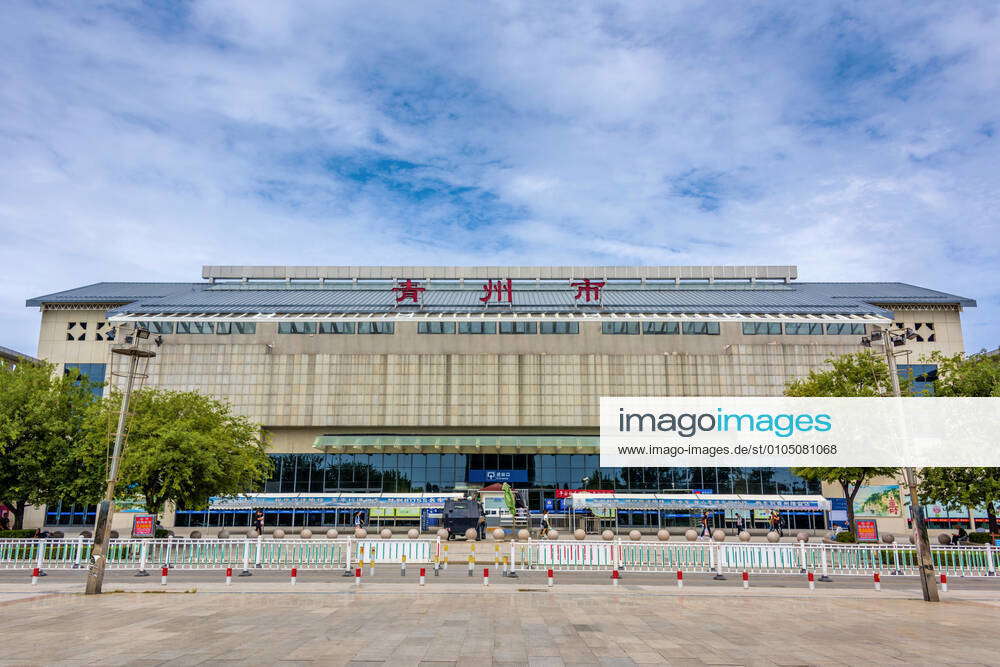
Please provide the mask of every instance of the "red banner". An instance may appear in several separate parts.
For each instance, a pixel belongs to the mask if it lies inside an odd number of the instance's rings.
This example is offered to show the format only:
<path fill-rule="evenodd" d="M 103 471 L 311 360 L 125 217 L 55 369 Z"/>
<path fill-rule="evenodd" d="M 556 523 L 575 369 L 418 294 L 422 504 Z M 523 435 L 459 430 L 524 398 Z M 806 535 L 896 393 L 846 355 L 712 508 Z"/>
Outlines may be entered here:
<path fill-rule="evenodd" d="M 155 537 L 155 525 L 156 517 L 153 515 L 136 515 L 133 519 L 132 537 Z"/>
<path fill-rule="evenodd" d="M 856 539 L 859 541 L 874 542 L 878 542 L 878 537 L 877 522 L 874 520 L 856 520 Z"/>
<path fill-rule="evenodd" d="M 555 498 L 560 499 L 569 498 L 573 494 L 580 493 L 603 494 L 614 494 L 613 490 L 576 489 L 575 489 L 555 489 Z"/>

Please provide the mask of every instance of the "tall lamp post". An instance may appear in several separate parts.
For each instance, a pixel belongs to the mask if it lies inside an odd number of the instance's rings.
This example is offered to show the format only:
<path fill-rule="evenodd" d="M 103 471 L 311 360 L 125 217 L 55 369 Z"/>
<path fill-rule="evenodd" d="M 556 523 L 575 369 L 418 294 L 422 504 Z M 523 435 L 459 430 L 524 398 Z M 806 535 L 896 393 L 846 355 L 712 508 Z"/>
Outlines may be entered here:
<path fill-rule="evenodd" d="M 920 504 L 917 483 L 916 469 L 911 466 L 902 466 L 904 480 L 908 487 L 910 498 L 910 510 L 914 532 L 921 585 L 924 601 L 939 602 L 939 594 L 935 580 L 932 556 L 922 504 Z M 898 398 L 902 397 L 895 356 L 894 347 L 905 345 L 907 339 L 916 337 L 911 329 L 906 329 L 897 334 L 888 330 L 874 329 L 870 336 L 862 339 L 862 344 L 867 347 L 881 340 L 888 368 L 894 397 Z"/>
<path fill-rule="evenodd" d="M 129 360 L 129 367 L 120 409 L 111 461 L 109 467 L 104 498 L 98 506 L 93 547 L 85 590 L 86 595 L 93 595 L 101 593 L 105 573 L 113 507 L 119 464 L 126 432 L 128 408 L 140 359 L 148 359 L 156 356 L 154 351 L 139 347 L 139 340 L 148 339 L 150 331 L 136 327 L 132 335 L 126 335 L 124 339 L 125 345 L 112 348 L 112 353 L 127 356 Z"/>

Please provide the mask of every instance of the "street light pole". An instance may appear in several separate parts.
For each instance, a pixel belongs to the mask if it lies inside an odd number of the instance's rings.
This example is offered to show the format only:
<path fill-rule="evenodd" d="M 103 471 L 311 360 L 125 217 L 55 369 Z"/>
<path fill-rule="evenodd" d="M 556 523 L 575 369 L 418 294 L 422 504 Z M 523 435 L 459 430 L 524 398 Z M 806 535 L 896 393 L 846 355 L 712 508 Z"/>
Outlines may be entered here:
<path fill-rule="evenodd" d="M 909 488 L 911 517 L 914 531 L 916 552 L 924 601 L 939 602 L 939 596 L 934 574 L 933 563 L 924 515 L 922 506 L 919 501 L 915 468 L 910 466 L 903 466 L 902 470 L 905 482 Z M 894 396 L 901 399 L 901 391 L 898 373 L 893 348 L 892 336 L 887 329 L 882 331 L 882 340 Z"/>
<path fill-rule="evenodd" d="M 149 350 L 139 348 L 137 337 L 134 344 L 112 350 L 113 353 L 129 356 L 129 368 L 119 413 L 114 445 L 106 485 L 105 497 L 98 506 L 94 538 L 85 592 L 88 595 L 101 594 L 106 566 L 108 545 L 113 514 L 113 505 L 119 465 L 126 432 L 128 409 L 138 365 L 140 358 L 154 357 L 155 353 Z M 131 343 L 130 339 L 126 336 L 126 343 Z"/>

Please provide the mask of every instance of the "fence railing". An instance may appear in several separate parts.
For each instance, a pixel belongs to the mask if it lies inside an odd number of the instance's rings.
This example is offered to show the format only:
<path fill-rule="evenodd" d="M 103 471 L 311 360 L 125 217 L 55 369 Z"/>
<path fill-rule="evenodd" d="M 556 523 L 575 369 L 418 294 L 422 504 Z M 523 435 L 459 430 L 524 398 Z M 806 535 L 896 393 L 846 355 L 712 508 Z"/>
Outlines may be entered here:
<path fill-rule="evenodd" d="M 359 539 L 352 538 L 332 540 L 290 539 L 172 539 L 112 539 L 109 544 L 106 567 L 110 569 L 132 569 L 139 571 L 166 566 L 175 569 L 218 569 L 230 567 L 244 569 L 348 569 L 363 558 L 365 563 L 430 563 L 440 555 L 440 539 Z M 27 569 L 56 570 L 88 568 L 93 540 L 81 538 L 73 539 L 0 539 L 0 569 Z"/>
<path fill-rule="evenodd" d="M 580 571 L 584 570 L 648 572 L 733 573 L 745 571 L 754 574 L 797 574 L 809 571 L 823 575 L 870 575 L 874 572 L 914 576 L 918 571 L 915 546 L 899 544 L 873 544 L 869 545 L 789 543 L 735 543 L 713 542 L 682 543 L 632 542 L 564 542 L 530 541 L 511 543 L 510 558 L 515 570 L 537 570 Z M 1000 568 L 1000 549 L 990 545 L 977 546 L 932 546 L 932 556 L 935 570 L 953 576 L 995 576 Z"/>

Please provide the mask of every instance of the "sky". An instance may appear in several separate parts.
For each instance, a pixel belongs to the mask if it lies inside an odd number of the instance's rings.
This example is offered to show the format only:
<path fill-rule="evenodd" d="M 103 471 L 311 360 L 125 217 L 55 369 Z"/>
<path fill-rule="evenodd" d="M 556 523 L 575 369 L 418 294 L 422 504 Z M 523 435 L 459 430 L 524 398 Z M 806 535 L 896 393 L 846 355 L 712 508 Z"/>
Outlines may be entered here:
<path fill-rule="evenodd" d="M 975 298 L 979 305 L 963 314 L 967 350 L 1000 347 L 1000 200 L 1000 7 L 994 2 L 450 2 L 249 2 L 230 0 L 85 3 L 11 0 L 0 14 L 0 267 L 0 344 L 33 354 L 37 347 L 39 312 L 24 307 L 24 299 L 100 281 L 198 281 L 202 264 L 578 265 L 797 264 L 801 281 L 900 281 Z"/>

